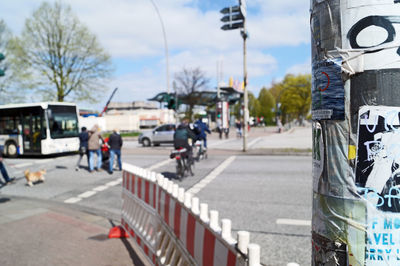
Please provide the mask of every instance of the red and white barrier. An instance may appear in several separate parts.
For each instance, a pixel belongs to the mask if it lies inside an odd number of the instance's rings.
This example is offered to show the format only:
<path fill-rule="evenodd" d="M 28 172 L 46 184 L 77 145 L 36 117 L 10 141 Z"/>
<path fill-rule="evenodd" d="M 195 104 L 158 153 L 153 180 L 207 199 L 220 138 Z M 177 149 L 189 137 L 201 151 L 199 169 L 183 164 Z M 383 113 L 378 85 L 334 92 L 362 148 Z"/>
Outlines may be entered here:
<path fill-rule="evenodd" d="M 199 199 L 186 192 L 176 184 L 161 175 L 127 164 L 123 164 L 123 191 L 122 196 L 123 202 L 121 223 L 124 227 L 142 248 L 150 263 L 154 265 L 176 265 L 233 266 L 248 265 L 255 266 L 260 265 L 260 249 L 258 245 L 249 243 L 249 232 L 238 232 L 238 244 L 231 236 L 231 222 L 227 219 L 222 220 L 222 227 L 220 227 L 218 219 L 218 212 L 214 210 L 208 211 L 208 205 L 204 203 L 200 204 Z"/>

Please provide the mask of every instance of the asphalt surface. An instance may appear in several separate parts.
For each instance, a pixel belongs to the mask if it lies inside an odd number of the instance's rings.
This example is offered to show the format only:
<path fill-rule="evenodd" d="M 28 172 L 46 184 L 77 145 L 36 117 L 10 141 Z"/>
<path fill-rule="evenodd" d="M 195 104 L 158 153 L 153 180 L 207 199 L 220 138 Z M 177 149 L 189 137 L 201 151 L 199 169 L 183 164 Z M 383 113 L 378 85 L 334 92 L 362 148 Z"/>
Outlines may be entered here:
<path fill-rule="evenodd" d="M 107 239 L 109 229 L 119 224 L 119 217 L 115 213 L 111 215 L 96 211 L 92 206 L 76 207 L 72 205 L 51 201 L 51 191 L 47 192 L 49 200 L 40 200 L 33 196 L 28 198 L 8 195 L 0 188 L 0 233 L 3 243 L 0 252 L 0 265 L 143 265 L 144 259 L 135 243 L 127 239 Z M 299 155 L 309 155 L 311 150 L 311 128 L 298 128 L 289 130 L 278 135 L 273 128 L 251 130 L 252 141 L 248 143 L 249 149 L 247 154 L 260 155 L 272 154 Z M 262 220 L 259 225 L 252 228 L 246 228 L 246 221 L 237 221 L 233 231 L 247 229 L 255 236 L 251 241 L 265 246 L 278 245 L 284 253 L 286 241 L 293 241 L 293 235 L 298 237 L 298 246 L 309 245 L 309 235 L 308 228 L 282 229 L 275 236 L 262 231 Z M 249 174 L 253 183 L 260 183 L 259 189 L 264 188 L 263 192 L 266 196 L 279 197 L 274 192 L 274 186 L 285 186 L 285 182 L 293 182 L 289 172 L 287 180 L 276 183 L 273 174 L 283 169 L 277 164 L 285 159 L 277 155 L 276 160 L 277 167 L 267 175 L 257 168 L 257 159 Z M 226 208 L 231 208 L 234 202 L 240 200 L 241 193 L 252 194 L 253 187 L 248 187 L 244 184 L 230 188 L 232 202 L 221 202 L 216 193 L 214 198 L 207 195 L 209 205 L 215 206 L 223 215 Z M 209 148 L 215 154 L 238 156 L 243 155 L 241 142 L 234 139 L 231 134 L 231 139 L 221 140 L 218 145 Z M 217 185 L 235 184 L 235 171 L 234 167 L 219 179 Z M 305 199 L 294 197 L 292 217 L 301 212 L 312 212 L 295 205 Z M 209 160 L 202 171 L 210 171 L 223 161 L 222 157 L 213 161 Z M 262 198 L 251 198 L 247 200 L 254 202 L 254 212 L 260 211 L 264 203 Z M 180 185 L 188 189 L 200 180 L 193 178 Z M 172 178 L 173 174 L 170 169 L 161 167 L 158 171 Z M 307 265 L 308 254 L 302 257 L 294 256 L 297 261 Z M 284 265 L 282 261 L 278 261 L 282 254 L 276 253 L 276 263 L 268 265 Z M 145 164 L 148 159 L 146 155 L 142 155 L 138 165 Z M 271 212 L 279 212 L 279 203 L 271 207 Z M 305 177 L 301 176 L 296 182 L 300 184 L 304 183 Z M 198 196 L 202 199 L 202 191 L 198 191 Z M 12 186 L 3 188 L 12 190 Z M 215 133 L 210 138 L 217 138 Z M 148 149 L 150 157 L 152 149 Z M 41 168 L 34 163 L 34 167 Z M 133 148 L 132 155 L 136 152 Z M 70 195 L 65 195 L 66 200 Z M 281 202 L 277 197 L 276 202 Z M 261 157 L 259 163 L 263 163 Z M 238 208 L 238 212 L 244 211 Z"/>

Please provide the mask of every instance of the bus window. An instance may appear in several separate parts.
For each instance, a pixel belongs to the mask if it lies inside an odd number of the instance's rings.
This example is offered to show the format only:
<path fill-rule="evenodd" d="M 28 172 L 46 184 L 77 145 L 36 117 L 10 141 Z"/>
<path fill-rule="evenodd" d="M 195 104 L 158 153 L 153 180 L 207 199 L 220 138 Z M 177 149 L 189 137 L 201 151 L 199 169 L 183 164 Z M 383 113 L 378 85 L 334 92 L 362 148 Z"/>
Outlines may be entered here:
<path fill-rule="evenodd" d="M 51 133 L 51 138 L 60 138 L 77 137 L 79 133 L 78 130 L 78 121 L 76 112 L 74 107 L 66 106 L 49 106 L 50 111 L 51 110 L 49 118 L 49 125 Z"/>

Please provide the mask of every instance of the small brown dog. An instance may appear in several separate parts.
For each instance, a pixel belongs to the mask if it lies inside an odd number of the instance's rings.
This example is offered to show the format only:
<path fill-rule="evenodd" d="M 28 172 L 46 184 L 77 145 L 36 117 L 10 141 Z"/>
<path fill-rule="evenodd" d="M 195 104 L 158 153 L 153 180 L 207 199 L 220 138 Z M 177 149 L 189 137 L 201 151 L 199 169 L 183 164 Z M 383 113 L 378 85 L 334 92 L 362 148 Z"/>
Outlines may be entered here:
<path fill-rule="evenodd" d="M 28 169 L 24 171 L 25 177 L 27 181 L 27 183 L 30 187 L 34 185 L 32 184 L 39 181 L 44 182 L 45 179 L 44 176 L 46 174 L 46 170 L 44 169 L 39 170 L 41 171 L 34 172 L 30 172 L 30 170 Z"/>

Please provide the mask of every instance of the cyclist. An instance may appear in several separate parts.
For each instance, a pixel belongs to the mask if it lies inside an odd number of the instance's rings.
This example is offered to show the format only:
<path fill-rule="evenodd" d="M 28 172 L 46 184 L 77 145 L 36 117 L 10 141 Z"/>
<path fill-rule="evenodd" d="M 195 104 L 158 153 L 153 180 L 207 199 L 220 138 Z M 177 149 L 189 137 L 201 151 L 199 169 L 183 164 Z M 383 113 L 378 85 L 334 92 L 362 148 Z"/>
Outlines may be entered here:
<path fill-rule="evenodd" d="M 188 156 L 190 162 L 193 162 L 192 157 L 192 148 L 188 141 L 189 138 L 195 141 L 196 137 L 196 136 L 193 132 L 189 127 L 188 119 L 184 119 L 182 123 L 178 126 L 174 134 L 174 145 L 175 149 L 184 148 L 186 148 L 187 152 L 187 158 Z"/>
<path fill-rule="evenodd" d="M 207 148 L 207 136 L 206 132 L 209 134 L 211 134 L 211 132 L 207 125 L 203 122 L 201 118 L 200 118 L 195 122 L 195 126 L 198 130 L 197 139 L 199 140 L 203 140 L 203 144 L 205 151 Z"/>

